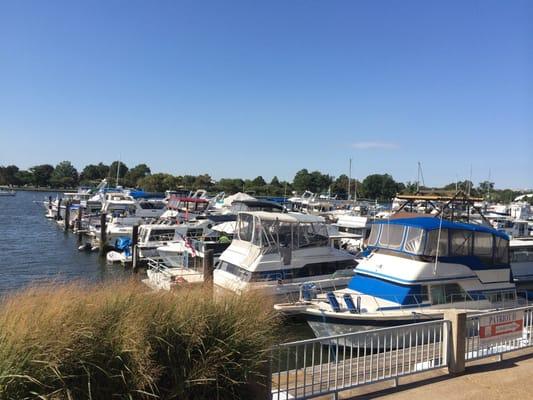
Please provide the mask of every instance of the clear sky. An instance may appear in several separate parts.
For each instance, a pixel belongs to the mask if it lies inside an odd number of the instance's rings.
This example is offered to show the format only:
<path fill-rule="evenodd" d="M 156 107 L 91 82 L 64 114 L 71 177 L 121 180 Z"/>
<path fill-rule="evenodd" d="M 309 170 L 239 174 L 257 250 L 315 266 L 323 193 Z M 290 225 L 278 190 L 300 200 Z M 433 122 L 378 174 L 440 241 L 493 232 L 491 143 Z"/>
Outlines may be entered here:
<path fill-rule="evenodd" d="M 473 182 L 488 179 L 489 169 L 497 187 L 533 188 L 533 1 L 319 1 L 309 0 L 175 1 L 52 1 L 1 0 L 0 5 L 0 165 L 15 163 L 24 169 L 36 164 L 71 160 L 78 168 L 101 161 L 108 163 L 119 157 L 129 166 L 145 162 L 156 172 L 183 174 L 209 173 L 214 177 L 255 177 L 291 179 L 301 167 L 337 175 L 348 172 L 349 158 L 353 157 L 353 177 L 388 172 L 399 181 L 416 180 L 417 161 L 421 161 L 427 185 L 438 185 L 469 177 L 471 165 Z"/>

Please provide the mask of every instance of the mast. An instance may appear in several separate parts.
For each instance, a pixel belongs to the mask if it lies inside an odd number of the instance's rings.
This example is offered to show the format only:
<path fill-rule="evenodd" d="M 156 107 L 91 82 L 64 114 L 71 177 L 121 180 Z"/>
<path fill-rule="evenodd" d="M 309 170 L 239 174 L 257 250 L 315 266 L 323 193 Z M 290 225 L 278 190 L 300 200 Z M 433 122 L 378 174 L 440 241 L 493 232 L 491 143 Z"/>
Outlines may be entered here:
<path fill-rule="evenodd" d="M 350 200 L 351 196 L 350 188 L 351 184 L 351 173 L 352 163 L 352 159 L 350 156 L 349 161 L 349 177 L 348 182 L 347 195 L 347 199 Z"/>

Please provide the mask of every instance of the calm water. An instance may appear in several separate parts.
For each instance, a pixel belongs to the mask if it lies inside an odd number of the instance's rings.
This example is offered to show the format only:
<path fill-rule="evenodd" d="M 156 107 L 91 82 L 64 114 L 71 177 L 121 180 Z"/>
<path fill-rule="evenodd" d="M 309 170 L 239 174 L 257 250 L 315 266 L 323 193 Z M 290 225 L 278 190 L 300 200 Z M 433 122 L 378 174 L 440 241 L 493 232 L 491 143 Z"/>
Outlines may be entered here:
<path fill-rule="evenodd" d="M 16 196 L 0 197 L 0 293 L 20 288 L 32 283 L 50 281 L 88 280 L 93 282 L 130 276 L 132 272 L 121 267 L 105 265 L 105 260 L 99 258 L 98 253 L 82 252 L 78 251 L 77 237 L 71 233 L 65 234 L 55 221 L 46 219 L 42 201 L 51 193 L 39 192 L 17 192 Z"/>

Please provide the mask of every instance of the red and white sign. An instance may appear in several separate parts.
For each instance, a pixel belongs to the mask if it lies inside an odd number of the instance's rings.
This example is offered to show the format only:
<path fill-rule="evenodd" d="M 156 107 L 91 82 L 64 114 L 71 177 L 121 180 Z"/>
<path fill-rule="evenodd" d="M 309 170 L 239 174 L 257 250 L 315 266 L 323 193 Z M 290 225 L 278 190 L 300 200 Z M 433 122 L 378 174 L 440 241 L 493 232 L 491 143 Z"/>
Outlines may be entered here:
<path fill-rule="evenodd" d="M 480 344 L 483 345 L 498 343 L 505 341 L 521 338 L 524 324 L 524 316 L 523 309 L 519 311 L 514 311 L 489 315 L 480 317 L 479 334 L 480 340 Z"/>

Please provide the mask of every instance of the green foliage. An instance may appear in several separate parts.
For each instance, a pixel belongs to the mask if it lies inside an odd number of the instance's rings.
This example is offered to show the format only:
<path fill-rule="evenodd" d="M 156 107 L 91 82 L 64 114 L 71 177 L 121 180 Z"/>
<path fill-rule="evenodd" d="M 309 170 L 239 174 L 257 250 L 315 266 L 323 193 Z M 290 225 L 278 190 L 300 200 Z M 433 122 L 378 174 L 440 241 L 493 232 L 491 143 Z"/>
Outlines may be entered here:
<path fill-rule="evenodd" d="M 139 164 L 127 171 L 124 176 L 124 183 L 125 185 L 134 187 L 138 186 L 138 182 L 143 178 L 151 174 L 150 168 L 145 164 Z"/>
<path fill-rule="evenodd" d="M 118 175 L 119 177 L 119 184 L 123 184 L 124 183 L 123 179 L 127 173 L 129 169 L 125 163 L 119 161 L 115 161 L 110 165 L 109 170 L 108 177 L 110 178 L 111 182 L 115 182 L 117 175 L 117 168 L 119 173 Z"/>
<path fill-rule="evenodd" d="M 14 165 L 10 165 L 6 167 L 0 166 L 0 185 L 18 185 L 19 181 L 16 175 L 17 175 L 19 168 Z"/>
<path fill-rule="evenodd" d="M 41 186 L 50 186 L 50 180 L 54 171 L 54 167 L 49 164 L 43 164 L 41 165 L 37 165 L 30 168 L 29 170 L 32 175 L 32 184 L 38 187 Z"/>
<path fill-rule="evenodd" d="M 386 201 L 390 201 L 394 196 L 402 190 L 405 186 L 396 182 L 389 174 L 374 174 L 366 177 L 361 184 L 361 195 L 366 198 Z"/>
<path fill-rule="evenodd" d="M 78 183 L 78 173 L 76 169 L 70 161 L 61 161 L 55 168 L 51 176 L 50 181 L 51 185 L 55 187 L 62 187 L 60 188 L 68 187 L 70 188 L 76 186 Z"/>
<path fill-rule="evenodd" d="M 242 297 L 229 296 L 213 300 L 210 292 L 202 289 L 182 288 L 173 293 L 154 293 L 147 290 L 139 283 L 132 281 L 111 283 L 94 287 L 73 284 L 31 289 L 4 299 L 0 307 L 0 400 L 37 398 L 58 400 L 77 399 L 225 399 L 254 398 L 246 384 L 261 376 L 266 369 L 269 347 L 277 341 L 278 321 L 271 304 L 263 298 L 247 294 Z"/>
<path fill-rule="evenodd" d="M 317 193 L 324 192 L 328 191 L 333 182 L 333 178 L 327 174 L 323 174 L 318 171 L 314 171 L 310 174 L 307 169 L 303 169 L 297 172 L 293 180 L 293 187 L 296 191 L 301 192 L 308 190 Z"/>
<path fill-rule="evenodd" d="M 31 185 L 33 180 L 33 176 L 31 172 L 26 170 L 20 170 L 14 175 L 16 176 L 17 184 L 21 186 L 24 186 Z"/>
<path fill-rule="evenodd" d="M 180 185 L 180 181 L 179 177 L 176 177 L 169 174 L 161 173 L 149 175 L 138 180 L 137 185 L 147 191 L 154 192 L 163 192 L 167 190 L 173 190 L 177 189 Z"/>
<path fill-rule="evenodd" d="M 216 190 L 225 192 L 227 194 L 231 194 L 243 191 L 244 187 L 244 181 L 241 179 L 222 178 L 218 182 L 216 186 Z"/>
<path fill-rule="evenodd" d="M 87 182 L 92 182 L 96 183 L 104 179 L 109 176 L 110 167 L 100 162 L 98 165 L 89 164 L 85 167 L 80 175 L 80 181 Z"/>

